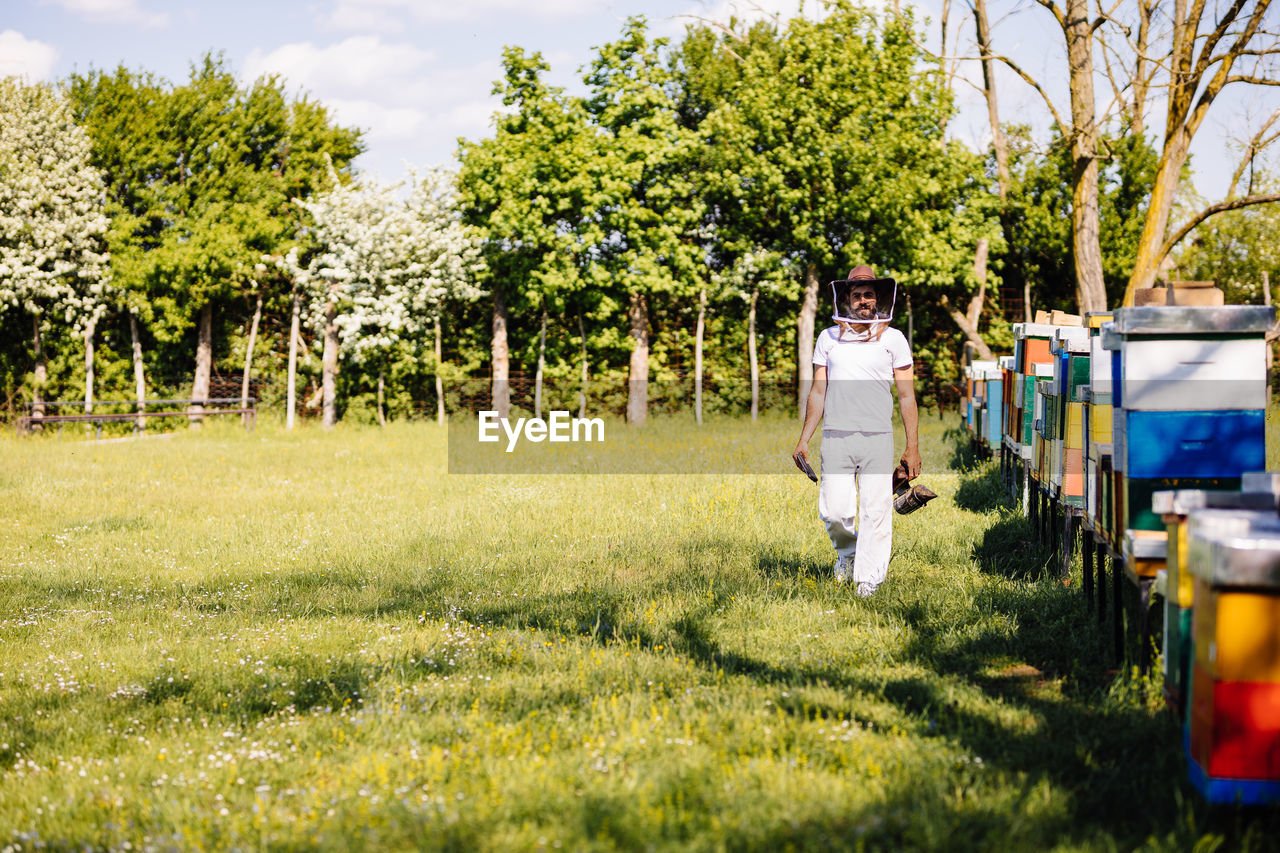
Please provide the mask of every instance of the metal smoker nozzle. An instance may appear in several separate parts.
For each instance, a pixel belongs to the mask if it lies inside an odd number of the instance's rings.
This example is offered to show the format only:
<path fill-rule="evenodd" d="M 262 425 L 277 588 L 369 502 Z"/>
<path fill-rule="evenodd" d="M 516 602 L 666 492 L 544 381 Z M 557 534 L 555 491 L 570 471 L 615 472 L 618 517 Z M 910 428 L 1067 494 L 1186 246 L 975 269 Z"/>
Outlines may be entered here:
<path fill-rule="evenodd" d="M 934 492 L 924 485 L 910 486 L 905 469 L 900 465 L 893 473 L 894 497 L 894 509 L 899 514 L 909 514 L 922 507 L 929 501 L 938 496 Z"/>

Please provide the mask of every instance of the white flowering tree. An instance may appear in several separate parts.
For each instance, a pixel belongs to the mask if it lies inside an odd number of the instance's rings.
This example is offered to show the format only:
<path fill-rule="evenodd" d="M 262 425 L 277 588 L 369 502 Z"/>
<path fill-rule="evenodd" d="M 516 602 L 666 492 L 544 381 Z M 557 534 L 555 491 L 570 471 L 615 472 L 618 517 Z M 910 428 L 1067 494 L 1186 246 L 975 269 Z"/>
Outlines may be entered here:
<path fill-rule="evenodd" d="M 341 185 L 334 174 L 334 189 L 298 203 L 312 215 L 310 237 L 315 249 L 305 261 L 295 248 L 282 261 L 300 290 L 307 318 L 323 341 L 322 372 L 323 424 L 331 427 L 336 421 L 336 381 L 339 358 L 348 357 L 357 364 L 380 356 L 401 341 L 434 329 L 436 338 L 438 396 L 442 390 L 439 378 L 439 326 L 441 309 L 447 299 L 478 295 L 470 281 L 478 269 L 479 246 L 454 213 L 452 189 L 446 174 L 434 171 L 415 177 L 407 199 L 399 198 L 402 186 Z M 379 384 L 381 418 L 382 375 Z"/>
<path fill-rule="evenodd" d="M 457 196 L 452 175 L 441 169 L 432 169 L 423 173 L 411 172 L 411 190 L 402 211 L 407 220 L 405 254 L 407 262 L 402 275 L 388 301 L 408 307 L 401 328 L 404 335 L 419 338 L 430 328 L 433 342 L 437 419 L 442 424 L 445 418 L 442 369 L 442 313 L 448 300 L 474 300 L 484 294 L 474 283 L 483 270 L 480 235 L 462 222 L 457 206 Z"/>
<path fill-rule="evenodd" d="M 95 325 L 107 308 L 109 280 L 105 235 L 109 223 L 104 211 L 103 179 L 90 162 L 90 141 L 85 133 L 77 127 L 63 97 L 45 84 L 30 85 L 13 77 L 0 79 L 0 310 L 24 312 L 31 317 L 35 366 L 32 394 L 36 415 L 43 415 L 43 389 L 48 377 L 42 337 L 47 321 L 58 316 L 84 336 L 86 347 L 86 410 L 93 405 L 93 338 Z"/>

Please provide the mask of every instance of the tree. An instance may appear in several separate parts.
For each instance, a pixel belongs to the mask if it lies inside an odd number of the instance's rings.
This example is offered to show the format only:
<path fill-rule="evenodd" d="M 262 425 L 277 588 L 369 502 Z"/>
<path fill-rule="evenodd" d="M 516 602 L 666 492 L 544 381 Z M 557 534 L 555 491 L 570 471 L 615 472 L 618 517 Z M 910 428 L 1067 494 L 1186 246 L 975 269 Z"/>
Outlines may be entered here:
<path fill-rule="evenodd" d="M 51 315 L 59 314 L 84 336 L 86 347 L 86 409 L 93 401 L 93 337 L 95 324 L 105 311 L 109 295 L 109 276 L 105 237 L 108 225 L 102 177 L 90 162 L 90 141 L 76 124 L 64 98 L 45 85 L 27 85 L 15 78 L 0 79 L 0 311 L 18 309 L 31 316 L 35 367 L 32 394 L 36 415 L 43 415 L 43 390 L 47 375 L 41 329 Z"/>
<path fill-rule="evenodd" d="M 1010 57 L 994 52 L 985 26 L 986 8 L 982 0 L 975 0 L 978 10 L 979 54 L 987 74 L 986 63 L 993 57 L 1006 65 L 1041 96 L 1053 121 L 1056 132 L 1069 146 L 1071 154 L 1071 242 L 1075 281 L 1075 297 L 1080 312 L 1105 310 L 1106 302 L 1100 235 L 1098 183 L 1099 179 L 1099 139 L 1102 123 L 1098 117 L 1094 87 L 1095 67 L 1094 59 L 1095 33 L 1109 19 L 1104 15 L 1090 17 L 1088 0 L 1036 0 L 1051 16 L 1062 33 L 1066 52 L 1066 75 L 1069 97 L 1069 112 L 1065 115 L 1055 104 L 1043 85 Z"/>
<path fill-rule="evenodd" d="M 757 341 L 760 296 L 775 297 L 782 295 L 794 295 L 794 277 L 784 258 L 778 254 L 761 248 L 757 248 L 738 257 L 728 269 L 712 276 L 712 283 L 720 292 L 727 292 L 747 305 L 746 331 L 749 379 L 751 391 L 750 417 L 753 422 L 757 421 L 760 405 L 760 374 Z M 701 365 L 699 364 L 699 387 L 701 384 Z"/>
<path fill-rule="evenodd" d="M 793 19 L 771 49 L 754 49 L 743 55 L 742 74 L 733 94 L 708 114 L 702 126 L 709 150 L 708 179 L 719 183 L 714 206 L 744 246 L 756 245 L 784 255 L 803 275 L 803 300 L 797 322 L 796 359 L 801 409 L 812 377 L 813 338 L 822 270 L 834 279 L 859 262 L 895 274 L 903 285 L 934 296 L 968 294 L 978 287 L 972 272 L 973 248 L 980 237 L 996 238 L 995 210 L 987 195 L 979 159 L 945 136 L 946 120 L 953 108 L 949 91 L 923 61 L 907 16 L 886 15 L 885 19 L 847 3 L 835 3 L 824 21 Z"/>
<path fill-rule="evenodd" d="M 310 240 L 314 248 L 304 262 L 295 248 L 282 259 L 304 296 L 307 314 L 323 340 L 323 424 L 331 428 L 337 421 L 336 382 L 339 360 L 345 355 L 357 363 L 382 359 L 397 345 L 430 329 L 438 336 L 441 309 L 447 298 L 473 298 L 480 294 L 469 282 L 478 270 L 479 249 L 476 240 L 455 215 L 449 178 L 436 170 L 421 176 L 415 174 L 408 199 L 399 198 L 400 186 L 342 184 L 333 172 L 334 189 L 297 203 L 311 215 Z M 379 397 L 379 420 L 384 419 Z M 379 392 L 384 377 L 379 371 Z"/>
<path fill-rule="evenodd" d="M 1226 291 L 1228 303 L 1272 304 L 1274 300 L 1267 288 L 1280 284 L 1280 247 L 1274 237 L 1280 230 L 1280 205 L 1266 204 L 1225 212 L 1200 225 L 1181 246 L 1176 258 L 1176 267 L 1179 277 L 1191 280 L 1214 280 Z M 1258 187 L 1265 190 L 1276 185 L 1264 178 L 1259 179 Z M 1202 199 L 1187 200 L 1197 207 L 1204 203 Z"/>
<path fill-rule="evenodd" d="M 701 291 L 704 269 L 698 231 L 702 218 L 702 203 L 687 172 L 698 137 L 680 124 L 671 73 L 661 61 L 666 39 L 649 40 L 644 18 L 629 18 L 620 39 L 600 49 L 585 78 L 589 91 L 587 106 L 600 136 L 600 156 L 591 167 L 601 201 L 597 211 L 603 234 L 593 247 L 591 276 L 599 285 L 625 295 L 631 350 L 628 384 L 627 422 L 642 425 L 647 418 L 650 344 L 649 316 L 656 300 L 682 301 Z"/>
<path fill-rule="evenodd" d="M 70 77 L 66 86 L 77 116 L 93 139 L 93 160 L 106 176 L 113 227 L 109 237 L 115 277 L 129 307 L 166 350 L 167 360 L 189 357 L 189 334 L 195 327 L 196 359 L 191 398 L 206 399 L 213 356 L 215 313 L 249 302 L 261 284 L 254 275 L 262 256 L 282 254 L 295 237 L 302 211 L 286 203 L 293 197 L 305 197 L 324 186 L 326 154 L 341 172 L 361 150 L 358 132 L 334 126 L 323 106 L 286 97 L 282 81 L 268 76 L 242 88 L 220 57 L 208 55 L 192 67 L 188 81 L 180 87 L 122 67 L 111 73 L 96 71 Z"/>
<path fill-rule="evenodd" d="M 1175 0 L 1172 10 L 1161 10 L 1172 17 L 1172 27 L 1160 65 L 1168 69 L 1165 126 L 1156 176 L 1139 243 L 1137 255 L 1124 297 L 1124 305 L 1132 304 L 1135 289 L 1153 285 L 1161 263 L 1175 244 L 1201 222 L 1215 214 L 1256 204 L 1280 201 L 1280 193 L 1238 193 L 1243 168 L 1265 147 L 1280 137 L 1270 130 L 1280 113 L 1272 114 L 1254 136 L 1231 183 L 1226 199 L 1202 209 L 1172 235 L 1167 235 L 1170 214 L 1194 137 L 1214 104 L 1228 86 L 1280 86 L 1280 76 L 1275 71 L 1274 57 L 1280 56 L 1280 36 L 1267 25 L 1270 0 L 1242 0 L 1209 8 L 1203 0 Z"/>
<path fill-rule="evenodd" d="M 402 232 L 404 268 L 386 297 L 404 309 L 403 319 L 399 322 L 401 339 L 420 337 L 430 330 L 432 336 L 438 423 L 445 420 L 442 354 L 442 324 L 446 303 L 452 300 L 474 300 L 484 294 L 474 283 L 483 270 L 479 235 L 463 223 L 458 209 L 454 177 L 439 168 L 422 173 L 412 172 L 410 179 L 411 191 L 400 212 L 407 222 Z"/>
<path fill-rule="evenodd" d="M 595 177 L 589 167 L 598 151 L 583 102 L 542 81 L 548 66 L 539 54 L 526 55 L 520 48 L 508 48 L 503 55 L 504 77 L 494 85 L 493 93 L 501 96 L 505 110 L 495 115 L 495 135 L 487 141 L 460 144 L 459 205 L 465 221 L 477 229 L 483 240 L 486 274 L 482 281 L 493 297 L 491 350 L 492 408 L 505 418 L 510 410 L 509 335 L 512 313 L 523 317 L 535 309 L 540 321 L 539 364 L 544 360 L 546 318 L 550 309 L 575 303 L 579 319 L 586 308 L 584 268 L 589 247 L 599 240 L 595 221 Z"/>

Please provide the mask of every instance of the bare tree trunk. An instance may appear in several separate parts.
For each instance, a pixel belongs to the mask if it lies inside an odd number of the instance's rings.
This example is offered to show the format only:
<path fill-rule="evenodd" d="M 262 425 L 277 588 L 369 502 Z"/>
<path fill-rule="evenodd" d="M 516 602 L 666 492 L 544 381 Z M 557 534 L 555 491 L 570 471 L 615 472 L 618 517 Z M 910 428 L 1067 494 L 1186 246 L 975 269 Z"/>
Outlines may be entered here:
<path fill-rule="evenodd" d="M 263 298 L 260 290 L 257 295 L 254 313 L 252 319 L 249 337 L 247 344 L 242 382 L 241 407 L 248 407 L 248 396 L 252 358 L 260 321 Z"/>
<path fill-rule="evenodd" d="M 132 360 L 135 384 L 135 397 L 138 416 L 135 422 L 136 429 L 140 431 L 145 429 L 145 419 L 141 414 L 145 409 L 146 387 L 139 328 L 136 316 L 131 312 L 129 317 L 132 349 Z"/>
<path fill-rule="evenodd" d="M 541 314 L 541 318 L 537 364 L 535 374 L 535 418 L 541 418 L 543 381 L 545 366 L 545 352 L 547 317 L 547 312 L 544 304 Z"/>
<path fill-rule="evenodd" d="M 495 288 L 493 292 L 494 298 L 494 310 L 492 322 L 492 392 L 491 401 L 492 409 L 497 412 L 499 418 L 508 418 L 510 414 L 509 360 L 507 332 L 508 320 L 507 309 L 500 288 Z"/>
<path fill-rule="evenodd" d="M 797 322 L 797 365 L 798 387 L 798 407 L 800 419 L 803 423 L 809 393 L 813 380 L 814 327 L 817 309 L 819 282 L 816 266 L 810 262 L 805 269 L 805 286 L 801 308 Z"/>
<path fill-rule="evenodd" d="M 1133 77 L 1131 111 L 1129 118 L 1129 127 L 1130 135 L 1135 138 L 1143 138 L 1145 131 L 1145 108 L 1150 85 L 1150 72 L 1147 67 L 1152 64 L 1147 55 L 1149 45 L 1151 21 L 1155 3 L 1147 0 L 1138 0 L 1139 27 L 1135 53 L 1135 68 Z"/>
<path fill-rule="evenodd" d="M 630 359 L 628 387 L 627 421 L 632 424 L 643 425 L 647 420 L 647 394 L 649 343 L 647 321 L 647 305 L 643 294 L 635 293 L 631 295 L 628 312 L 630 327 L 630 334 L 634 343 Z"/>
<path fill-rule="evenodd" d="M 703 342 L 705 327 L 705 317 L 707 297 L 705 287 L 700 290 L 695 336 L 695 418 L 698 425 L 702 424 L 703 382 Z"/>
<path fill-rule="evenodd" d="M 32 417 L 41 418 L 45 417 L 44 390 L 47 383 L 47 365 L 42 343 L 42 314 L 35 314 L 33 318 L 33 349 L 35 362 L 34 369 L 32 395 Z M 40 424 L 32 423 L 32 429 L 40 429 Z"/>
<path fill-rule="evenodd" d="M 85 385 L 84 410 L 86 414 L 92 413 L 94 405 L 94 386 L 95 382 L 94 365 L 96 321 L 91 321 L 86 324 L 84 335 L 85 357 L 85 368 L 86 372 Z"/>
<path fill-rule="evenodd" d="M 970 300 L 966 314 L 952 307 L 944 295 L 941 300 L 941 304 L 967 337 L 967 346 L 971 346 L 983 360 L 994 360 L 994 355 L 979 333 L 978 326 L 985 299 L 985 286 L 988 251 L 988 240 L 980 237 L 975 248 L 974 274 L 979 284 L 978 291 Z"/>
<path fill-rule="evenodd" d="M 434 351 L 436 363 L 435 378 L 435 389 L 437 397 L 437 424 L 444 426 L 446 419 L 445 403 L 443 393 L 443 384 L 441 372 L 442 358 L 442 333 L 440 317 L 437 315 L 434 320 Z"/>
<path fill-rule="evenodd" d="M 999 118 L 996 83 L 985 0 L 974 0 L 974 9 L 976 30 L 984 82 L 984 90 L 992 136 L 992 146 L 996 157 L 998 185 L 1002 207 L 1008 196 L 1010 181 L 1010 174 L 1008 164 L 1008 149 Z"/>
<path fill-rule="evenodd" d="M 1080 313 L 1105 310 L 1106 298 L 1101 259 L 1098 196 L 1098 181 L 1096 105 L 1093 84 L 1093 30 L 1087 0 L 1067 0 L 1064 25 L 1068 54 L 1072 126 L 1073 186 L 1072 221 L 1073 249 L 1077 286 L 1077 301 Z"/>
<path fill-rule="evenodd" d="M 385 398 L 385 387 L 384 372 L 380 367 L 379 372 L 377 386 L 377 415 L 379 426 L 386 427 L 386 422 L 384 406 Z"/>
<path fill-rule="evenodd" d="M 978 328 L 982 310 L 984 306 L 989 243 L 986 238 L 979 238 L 975 247 L 974 274 L 978 284 L 978 292 L 971 298 L 966 315 L 969 325 L 976 330 Z"/>
<path fill-rule="evenodd" d="M 191 426 L 196 427 L 202 425 L 203 404 L 209 397 L 212 361 L 212 303 L 206 303 L 201 309 L 198 322 L 198 334 L 195 371 L 192 389 L 191 398 L 199 402 L 190 404 L 188 411 L 191 415 L 190 420 Z"/>
<path fill-rule="evenodd" d="M 300 296 L 295 289 L 292 299 L 287 377 L 286 430 L 292 430 L 295 422 L 296 402 L 296 377 L 297 357 L 300 334 L 300 321 L 301 301 Z"/>
<path fill-rule="evenodd" d="M 579 418 L 586 418 L 586 413 L 588 382 L 588 353 L 584 322 L 581 314 L 578 315 L 578 322 L 582 349 L 581 354 L 581 382 L 579 400 Z"/>
<path fill-rule="evenodd" d="M 972 346 L 983 360 L 995 360 L 992 352 L 983 340 L 975 327 L 970 324 L 966 315 L 950 305 L 949 301 L 946 296 L 942 296 L 940 303 L 956 323 L 965 335 L 967 340 L 966 346 Z"/>
<path fill-rule="evenodd" d="M 1135 258 L 1133 271 L 1126 290 L 1124 305 L 1133 305 L 1133 290 L 1153 286 L 1164 258 L 1162 246 L 1167 229 L 1169 216 L 1179 183 L 1181 170 L 1186 161 L 1191 139 L 1190 135 L 1179 129 L 1176 138 L 1166 143 L 1164 155 L 1159 164 Z"/>
<path fill-rule="evenodd" d="M 756 336 L 758 298 L 759 294 L 758 289 L 753 288 L 749 305 L 748 328 L 748 351 L 750 371 L 751 393 L 751 422 L 756 422 L 758 418 L 759 406 L 759 375 Z"/>
<path fill-rule="evenodd" d="M 325 314 L 324 341 L 322 359 L 322 426 L 328 430 L 336 425 L 336 376 L 338 369 L 339 336 L 336 322 L 337 314 L 337 304 L 331 299 L 326 306 Z"/>

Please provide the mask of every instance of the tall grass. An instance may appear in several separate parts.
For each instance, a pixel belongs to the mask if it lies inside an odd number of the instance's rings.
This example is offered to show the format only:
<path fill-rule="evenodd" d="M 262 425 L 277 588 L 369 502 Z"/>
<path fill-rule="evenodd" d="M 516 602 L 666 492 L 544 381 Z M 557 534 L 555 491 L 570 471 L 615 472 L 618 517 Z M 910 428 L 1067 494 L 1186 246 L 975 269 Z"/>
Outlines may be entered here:
<path fill-rule="evenodd" d="M 698 849 L 860 846 L 882 849 L 1266 849 L 1280 833 L 1276 812 L 1209 812 L 1185 784 L 1178 728 L 1144 683 L 1115 675 L 1077 589 L 1045 577 L 1050 555 L 1029 545 L 1028 525 L 1002 505 L 994 469 L 967 456 L 947 419 L 925 419 L 923 479 L 941 498 L 897 523 L 889 582 L 866 601 L 831 581 L 831 551 L 816 515 L 816 488 L 801 475 L 448 476 L 444 431 L 430 424 L 246 434 L 230 423 L 162 439 L 96 445 L 67 436 L 0 441 L 0 848 L 242 848 Z M 762 421 L 784 459 L 797 430 L 790 420 Z M 679 436 L 697 427 L 659 419 L 653 434 Z"/>

